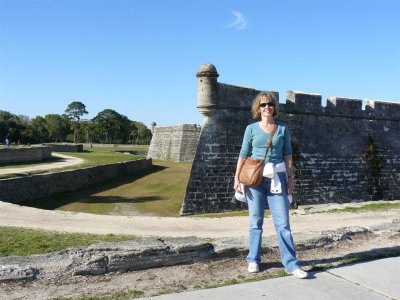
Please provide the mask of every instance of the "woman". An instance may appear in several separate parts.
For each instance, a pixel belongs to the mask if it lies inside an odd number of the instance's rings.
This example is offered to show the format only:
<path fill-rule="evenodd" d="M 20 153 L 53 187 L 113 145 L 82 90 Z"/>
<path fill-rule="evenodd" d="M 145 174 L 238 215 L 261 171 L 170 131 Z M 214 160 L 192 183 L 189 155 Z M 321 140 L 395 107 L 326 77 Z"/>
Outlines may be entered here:
<path fill-rule="evenodd" d="M 237 193 L 244 194 L 248 203 L 250 223 L 248 265 L 248 271 L 252 273 L 258 272 L 261 259 L 262 230 L 266 200 L 270 209 L 278 239 L 282 263 L 286 272 L 290 273 L 299 278 L 307 278 L 308 274 L 300 268 L 300 264 L 296 258 L 295 247 L 290 228 L 289 215 L 290 197 L 293 191 L 293 166 L 290 134 L 287 125 L 279 121 L 275 121 L 274 117 L 278 111 L 278 104 L 273 94 L 261 91 L 254 100 L 252 106 L 252 112 L 253 118 L 260 121 L 247 125 L 237 165 L 234 182 L 234 188 Z M 266 160 L 265 176 L 267 168 L 272 173 L 265 177 L 259 187 L 245 187 L 245 191 L 239 181 L 239 174 L 246 158 L 250 156 L 257 159 L 263 159 L 265 154 L 269 137 L 275 128 L 275 132 Z"/>

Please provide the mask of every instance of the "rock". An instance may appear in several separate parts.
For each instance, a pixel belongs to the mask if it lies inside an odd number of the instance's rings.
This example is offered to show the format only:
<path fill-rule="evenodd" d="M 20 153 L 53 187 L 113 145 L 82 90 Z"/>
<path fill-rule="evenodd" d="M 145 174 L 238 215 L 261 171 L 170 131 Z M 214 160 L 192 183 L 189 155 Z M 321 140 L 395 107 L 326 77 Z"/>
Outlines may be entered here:
<path fill-rule="evenodd" d="M 28 281 L 33 280 L 35 279 L 37 274 L 38 274 L 38 270 L 34 268 L 30 267 L 22 267 L 18 265 L 0 265 L 0 281 Z"/>

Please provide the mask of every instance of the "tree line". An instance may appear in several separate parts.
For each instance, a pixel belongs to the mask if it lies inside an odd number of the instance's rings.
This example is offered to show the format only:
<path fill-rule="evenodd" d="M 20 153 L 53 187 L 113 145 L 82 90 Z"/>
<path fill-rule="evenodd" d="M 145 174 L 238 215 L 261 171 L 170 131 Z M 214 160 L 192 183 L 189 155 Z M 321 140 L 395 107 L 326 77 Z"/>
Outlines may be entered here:
<path fill-rule="evenodd" d="M 10 112 L 0 110 L 0 137 L 4 140 L 7 138 L 14 143 L 25 144 L 30 144 L 52 142 L 98 143 L 121 144 L 149 144 L 152 136 L 151 131 L 141 122 L 129 120 L 127 116 L 121 114 L 111 109 L 105 109 L 97 114 L 93 119 L 83 119 L 83 116 L 87 114 L 86 107 L 82 102 L 74 101 L 68 105 L 64 114 L 48 114 L 43 117 L 39 116 L 32 118 L 22 115 L 16 115 Z"/>

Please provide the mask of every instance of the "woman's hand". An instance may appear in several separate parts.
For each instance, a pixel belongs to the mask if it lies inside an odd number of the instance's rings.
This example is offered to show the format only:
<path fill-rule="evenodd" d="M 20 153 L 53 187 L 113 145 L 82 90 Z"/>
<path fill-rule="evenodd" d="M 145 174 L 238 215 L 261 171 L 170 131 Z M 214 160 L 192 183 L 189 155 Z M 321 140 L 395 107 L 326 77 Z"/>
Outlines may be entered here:
<path fill-rule="evenodd" d="M 234 183 L 234 187 L 235 191 L 241 194 L 243 194 L 243 191 L 241 190 L 239 178 L 235 176 Z"/>
<path fill-rule="evenodd" d="M 293 193 L 294 186 L 294 182 L 293 177 L 288 177 L 287 182 L 287 194 L 290 195 Z"/>
<path fill-rule="evenodd" d="M 234 179 L 234 187 L 233 187 L 235 191 L 241 194 L 243 194 L 243 191 L 242 191 L 240 186 L 239 175 L 243 165 L 246 159 L 246 158 L 239 157 L 238 160 L 235 174 Z"/>

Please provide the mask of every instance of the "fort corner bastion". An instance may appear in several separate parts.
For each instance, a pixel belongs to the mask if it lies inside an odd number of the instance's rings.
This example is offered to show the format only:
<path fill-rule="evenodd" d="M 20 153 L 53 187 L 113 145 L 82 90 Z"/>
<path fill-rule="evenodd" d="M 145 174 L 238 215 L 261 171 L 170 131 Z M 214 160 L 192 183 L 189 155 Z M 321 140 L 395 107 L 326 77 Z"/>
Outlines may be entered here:
<path fill-rule="evenodd" d="M 291 130 L 295 172 L 295 186 L 294 199 L 297 204 L 340 203 L 356 201 L 400 199 L 400 104 L 382 101 L 366 100 L 364 109 L 362 100 L 328 96 L 326 108 L 321 106 L 321 95 L 292 91 L 287 91 L 285 104 L 280 103 L 278 119 L 286 122 Z M 250 109 L 253 99 L 261 91 L 253 89 L 221 83 L 217 81 L 219 74 L 213 64 L 202 64 L 196 74 L 198 81 L 198 110 L 205 118 L 201 131 L 185 196 L 181 211 L 181 215 L 218 212 L 244 208 L 243 204 L 232 200 L 234 192 L 233 187 L 234 174 L 245 128 L 249 124 L 253 122 Z M 279 98 L 278 92 L 272 92 Z"/>

